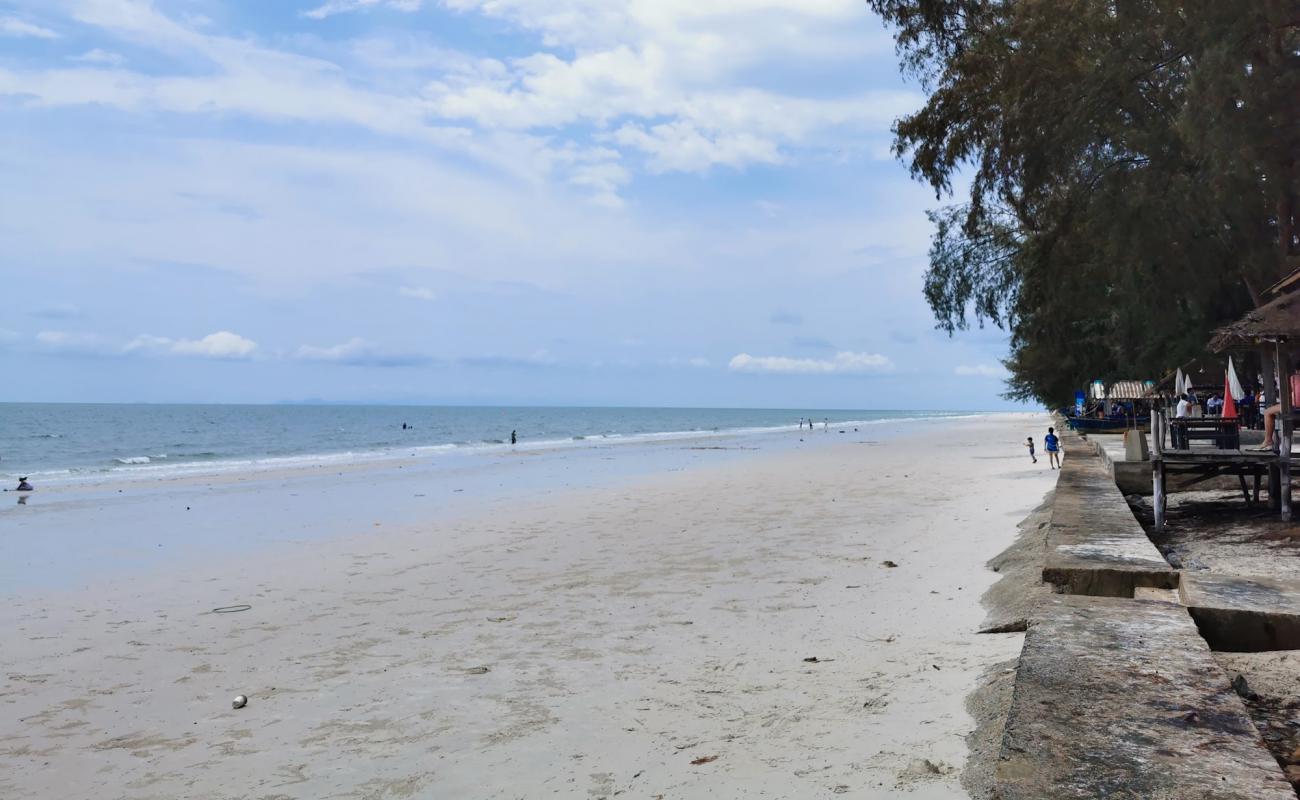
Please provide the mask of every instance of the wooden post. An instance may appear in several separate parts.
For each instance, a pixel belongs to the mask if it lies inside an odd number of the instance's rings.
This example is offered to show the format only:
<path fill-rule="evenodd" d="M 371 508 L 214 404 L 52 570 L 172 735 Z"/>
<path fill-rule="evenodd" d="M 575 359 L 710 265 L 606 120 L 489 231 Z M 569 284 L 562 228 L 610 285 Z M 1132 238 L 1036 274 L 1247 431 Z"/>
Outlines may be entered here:
<path fill-rule="evenodd" d="M 1165 525 L 1166 499 L 1165 462 L 1161 459 L 1153 461 L 1153 500 L 1154 524 L 1156 532 L 1163 532 Z"/>
<path fill-rule="evenodd" d="M 1165 486 L 1163 452 L 1163 416 L 1159 409 L 1153 408 L 1151 413 L 1153 485 L 1153 497 L 1154 525 L 1157 532 L 1163 531 L 1165 523 Z"/>
<path fill-rule="evenodd" d="M 1273 349 L 1263 345 L 1261 349 L 1261 376 L 1263 381 L 1264 403 L 1260 411 L 1261 415 L 1264 409 L 1278 402 L 1278 395 L 1275 383 L 1275 363 Z"/>
<path fill-rule="evenodd" d="M 1283 520 L 1288 521 L 1292 520 L 1291 495 L 1291 455 L 1293 427 L 1292 422 L 1293 407 L 1290 376 L 1292 372 L 1289 349 L 1284 341 L 1278 341 L 1275 347 L 1278 371 L 1279 399 L 1281 410 L 1275 434 L 1278 438 L 1279 450 L 1280 512 Z"/>

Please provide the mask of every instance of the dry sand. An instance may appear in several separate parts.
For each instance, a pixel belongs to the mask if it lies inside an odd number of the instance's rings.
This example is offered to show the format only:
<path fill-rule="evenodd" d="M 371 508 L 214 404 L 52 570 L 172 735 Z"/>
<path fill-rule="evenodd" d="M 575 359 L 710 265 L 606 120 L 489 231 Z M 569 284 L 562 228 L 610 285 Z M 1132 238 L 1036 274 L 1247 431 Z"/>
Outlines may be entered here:
<path fill-rule="evenodd" d="M 800 797 L 965 798 L 960 774 L 974 722 L 963 703 L 984 672 L 1018 655 L 1021 635 L 975 635 L 986 615 L 978 600 L 997 577 L 984 563 L 1016 540 L 1017 524 L 1038 506 L 1056 474 L 1029 463 L 1021 442 L 1050 423 L 1043 415 L 1010 415 L 917 426 L 912 433 L 871 443 L 865 433 L 833 445 L 643 479 L 614 488 L 541 495 L 506 512 L 407 528 L 378 525 L 352 538 L 237 556 L 201 569 L 105 584 L 92 592 L 20 595 L 0 616 L 5 634 L 0 668 L 0 798 L 264 798 Z M 243 613 L 212 614 L 211 607 L 250 603 Z M 235 694 L 249 695 L 247 708 L 231 709 Z"/>

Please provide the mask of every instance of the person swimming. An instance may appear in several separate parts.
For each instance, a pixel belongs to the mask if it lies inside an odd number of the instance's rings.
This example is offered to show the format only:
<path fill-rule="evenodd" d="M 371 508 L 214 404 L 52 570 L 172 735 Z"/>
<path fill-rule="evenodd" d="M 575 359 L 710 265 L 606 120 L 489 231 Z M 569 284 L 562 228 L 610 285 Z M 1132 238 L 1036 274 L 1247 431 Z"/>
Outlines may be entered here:
<path fill-rule="evenodd" d="M 33 491 L 34 487 L 29 483 L 27 477 L 20 477 L 18 485 L 15 491 Z"/>

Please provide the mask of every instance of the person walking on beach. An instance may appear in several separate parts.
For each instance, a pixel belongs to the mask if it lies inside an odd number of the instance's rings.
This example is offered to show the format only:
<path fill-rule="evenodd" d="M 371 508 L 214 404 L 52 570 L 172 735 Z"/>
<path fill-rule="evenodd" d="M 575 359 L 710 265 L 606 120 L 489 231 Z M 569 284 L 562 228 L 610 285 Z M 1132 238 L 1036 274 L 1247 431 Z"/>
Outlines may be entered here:
<path fill-rule="evenodd" d="M 829 429 L 829 423 L 828 418 L 824 418 L 823 423 L 823 431 L 828 433 Z"/>
<path fill-rule="evenodd" d="M 1033 464 L 1037 463 L 1035 452 L 1035 444 L 1032 436 L 1027 438 L 1026 445 Z"/>
<path fill-rule="evenodd" d="M 1049 466 L 1054 469 L 1060 469 L 1060 449 L 1059 440 L 1054 431 L 1054 427 L 1050 427 L 1045 437 L 1044 442 L 1049 459 Z"/>

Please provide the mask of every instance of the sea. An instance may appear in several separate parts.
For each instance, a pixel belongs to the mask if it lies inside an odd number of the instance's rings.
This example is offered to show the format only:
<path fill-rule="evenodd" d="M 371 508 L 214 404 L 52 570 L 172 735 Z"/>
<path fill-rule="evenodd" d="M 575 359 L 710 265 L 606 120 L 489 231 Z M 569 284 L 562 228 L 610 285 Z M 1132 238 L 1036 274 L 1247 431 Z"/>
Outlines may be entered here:
<path fill-rule="evenodd" d="M 618 445 L 659 440 L 732 437 L 799 429 L 800 419 L 812 419 L 818 428 L 961 416 L 972 412 L 821 409 L 629 408 L 349 405 L 221 405 L 0 403 L 0 476 L 9 482 L 23 476 L 44 484 L 264 470 L 323 464 L 428 456 L 434 457 L 509 450 L 512 431 L 519 439 L 514 449 L 531 450 Z"/>

